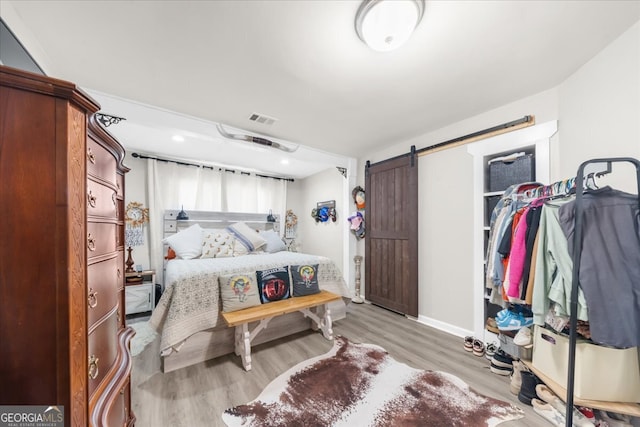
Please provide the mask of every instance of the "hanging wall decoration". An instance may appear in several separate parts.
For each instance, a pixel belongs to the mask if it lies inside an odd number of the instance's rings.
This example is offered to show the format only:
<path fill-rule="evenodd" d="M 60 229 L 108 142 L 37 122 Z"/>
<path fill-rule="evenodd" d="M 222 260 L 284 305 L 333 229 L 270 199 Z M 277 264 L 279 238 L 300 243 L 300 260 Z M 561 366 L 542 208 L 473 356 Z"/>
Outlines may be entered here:
<path fill-rule="evenodd" d="M 365 223 L 363 214 L 358 211 L 353 213 L 353 214 L 347 218 L 350 224 L 350 228 L 352 232 L 353 232 L 357 239 L 361 239 L 365 237 Z"/>
<path fill-rule="evenodd" d="M 335 223 L 337 219 L 335 205 L 335 200 L 330 200 L 332 201 L 318 202 L 316 208 L 312 210 L 311 215 L 315 220 L 317 222 L 327 222 L 330 220 Z"/>
<path fill-rule="evenodd" d="M 365 209 L 365 193 L 364 189 L 360 186 L 356 186 L 352 191 L 352 195 L 357 208 L 360 211 Z"/>
<path fill-rule="evenodd" d="M 297 217 L 290 208 L 289 210 L 286 211 L 285 220 L 285 239 L 293 239 L 296 237 L 297 221 Z"/>

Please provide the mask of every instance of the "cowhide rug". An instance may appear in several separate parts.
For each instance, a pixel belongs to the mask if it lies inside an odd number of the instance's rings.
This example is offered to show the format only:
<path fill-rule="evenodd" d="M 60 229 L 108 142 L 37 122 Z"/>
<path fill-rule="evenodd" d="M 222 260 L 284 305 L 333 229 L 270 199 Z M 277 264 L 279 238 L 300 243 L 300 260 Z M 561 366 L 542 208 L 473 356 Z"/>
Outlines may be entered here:
<path fill-rule="evenodd" d="M 337 337 L 333 348 L 327 354 L 302 362 L 273 380 L 253 402 L 226 410 L 221 417 L 228 426 L 349 426 L 493 426 L 505 421 L 525 417 L 522 410 L 508 403 L 482 395 L 469 388 L 467 384 L 453 375 L 444 372 L 424 371 L 412 368 L 391 358 L 383 348 L 369 344 L 355 344 L 342 337 Z"/>

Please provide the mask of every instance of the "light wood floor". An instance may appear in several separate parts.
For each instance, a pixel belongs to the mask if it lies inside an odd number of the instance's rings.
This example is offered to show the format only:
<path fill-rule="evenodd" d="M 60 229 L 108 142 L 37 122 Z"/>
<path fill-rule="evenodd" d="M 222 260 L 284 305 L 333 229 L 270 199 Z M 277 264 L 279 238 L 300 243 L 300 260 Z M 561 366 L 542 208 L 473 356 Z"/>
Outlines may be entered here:
<path fill-rule="evenodd" d="M 161 373 L 158 355 L 159 339 L 151 344 L 139 355 L 135 357 L 132 374 L 132 404 L 137 420 L 136 427 L 185 427 L 224 426 L 219 416 L 225 409 L 253 400 L 270 381 L 292 366 L 311 357 L 326 353 L 333 345 L 316 332 L 308 331 L 255 347 L 252 352 L 252 371 L 243 371 L 239 356 L 229 355 L 165 374 Z M 421 324 L 376 306 L 350 304 L 346 318 L 334 324 L 334 333 L 354 341 L 376 344 L 386 349 L 393 358 L 416 368 L 444 371 L 456 375 L 481 393 L 513 403 L 525 411 L 526 417 L 521 420 L 503 423 L 500 427 L 523 426 L 549 426 L 548 422 L 509 392 L 509 378 L 490 373 L 488 360 L 464 351 L 462 339 Z"/>

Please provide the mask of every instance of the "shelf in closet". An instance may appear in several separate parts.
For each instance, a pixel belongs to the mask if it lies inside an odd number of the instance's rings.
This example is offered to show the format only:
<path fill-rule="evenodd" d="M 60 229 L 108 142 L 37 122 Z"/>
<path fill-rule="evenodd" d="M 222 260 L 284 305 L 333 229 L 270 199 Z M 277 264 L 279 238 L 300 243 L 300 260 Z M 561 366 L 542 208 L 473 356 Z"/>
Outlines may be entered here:
<path fill-rule="evenodd" d="M 610 402 L 582 399 L 576 397 L 574 400 L 574 405 L 581 406 L 623 414 L 640 417 L 640 404 L 636 403 Z M 557 395 L 566 403 L 566 389 L 556 382 L 551 379 L 533 366 L 531 361 L 522 360 L 523 363 L 536 375 Z"/>

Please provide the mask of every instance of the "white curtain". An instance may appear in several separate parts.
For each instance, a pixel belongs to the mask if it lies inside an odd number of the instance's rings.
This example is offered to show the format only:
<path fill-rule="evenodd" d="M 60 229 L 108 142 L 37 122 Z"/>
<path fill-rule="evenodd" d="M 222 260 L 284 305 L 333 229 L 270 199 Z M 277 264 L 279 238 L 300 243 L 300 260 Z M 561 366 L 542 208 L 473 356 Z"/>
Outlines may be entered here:
<path fill-rule="evenodd" d="M 171 162 L 165 162 L 148 158 L 147 165 L 148 202 L 150 215 L 149 224 L 149 251 L 151 268 L 155 269 L 159 280 L 163 283 L 163 247 L 164 225 L 163 221 L 164 211 L 168 209 L 179 209 L 183 207 L 185 211 L 194 210 L 256 213 L 266 213 L 272 210 L 274 214 L 280 214 L 282 220 L 286 207 L 286 199 L 287 181 L 283 180 L 259 177 L 240 173 L 222 172 L 208 168 L 182 165 Z"/>

